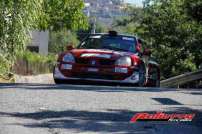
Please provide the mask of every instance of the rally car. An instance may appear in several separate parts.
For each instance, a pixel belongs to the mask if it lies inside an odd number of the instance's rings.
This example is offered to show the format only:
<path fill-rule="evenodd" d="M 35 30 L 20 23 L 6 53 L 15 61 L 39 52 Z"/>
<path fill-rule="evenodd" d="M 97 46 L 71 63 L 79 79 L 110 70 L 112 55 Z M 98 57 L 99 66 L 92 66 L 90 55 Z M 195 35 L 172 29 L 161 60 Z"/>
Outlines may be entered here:
<path fill-rule="evenodd" d="M 81 82 L 85 81 L 97 83 L 101 82 L 102 83 L 127 84 L 139 86 L 154 86 L 158 87 L 160 84 L 160 73 L 159 64 L 150 57 L 151 53 L 147 49 L 142 52 L 142 41 L 138 38 L 134 36 L 122 35 L 114 31 L 110 31 L 109 33 L 91 34 L 79 44 L 77 48 L 73 48 L 72 46 L 68 46 L 68 50 L 62 53 L 58 56 L 57 64 L 54 69 L 53 76 L 56 84 L 65 83 L 69 83 L 73 81 Z"/>

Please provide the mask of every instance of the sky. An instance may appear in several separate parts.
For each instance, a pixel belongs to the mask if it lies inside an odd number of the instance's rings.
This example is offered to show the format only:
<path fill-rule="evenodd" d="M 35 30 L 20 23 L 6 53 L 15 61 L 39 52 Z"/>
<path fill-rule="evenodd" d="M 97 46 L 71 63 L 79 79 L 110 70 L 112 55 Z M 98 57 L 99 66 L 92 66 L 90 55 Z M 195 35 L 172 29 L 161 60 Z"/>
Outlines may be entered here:
<path fill-rule="evenodd" d="M 139 6 L 142 6 L 142 1 L 144 0 L 125 0 L 125 2 L 135 4 Z"/>

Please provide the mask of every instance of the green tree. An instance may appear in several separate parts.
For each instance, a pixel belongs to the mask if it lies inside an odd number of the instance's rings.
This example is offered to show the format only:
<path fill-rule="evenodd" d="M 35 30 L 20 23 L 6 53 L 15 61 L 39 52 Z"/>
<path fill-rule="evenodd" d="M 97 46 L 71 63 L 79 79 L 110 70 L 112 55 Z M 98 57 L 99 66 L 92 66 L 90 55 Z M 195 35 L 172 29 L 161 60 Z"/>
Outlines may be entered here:
<path fill-rule="evenodd" d="M 97 22 L 96 25 L 96 33 L 101 33 L 108 32 L 108 26 L 106 24 L 99 22 Z"/>
<path fill-rule="evenodd" d="M 50 54 L 51 53 L 58 54 L 60 52 L 61 52 L 65 51 L 68 44 L 73 43 L 71 44 L 75 45 L 74 47 L 79 44 L 79 42 L 77 38 L 77 36 L 75 32 L 68 31 L 64 29 L 65 30 L 55 31 L 50 33 L 49 49 Z"/>
<path fill-rule="evenodd" d="M 82 10 L 84 8 L 84 4 L 83 0 L 44 0 L 42 5 L 43 9 L 42 9 L 43 11 L 40 17 L 41 19 L 41 21 L 39 23 L 39 28 L 42 29 L 49 29 L 55 31 L 61 30 L 65 28 L 69 30 L 72 30 L 85 29 L 88 27 L 87 18 L 84 14 Z"/>
<path fill-rule="evenodd" d="M 186 0 L 185 3 L 185 7 L 187 11 L 187 14 L 191 17 L 198 22 L 200 22 L 201 24 L 202 20 L 202 1 L 200 0 Z"/>
<path fill-rule="evenodd" d="M 0 57 L 5 61 L 4 64 L 8 64 L 7 67 L 9 66 L 11 67 L 14 61 L 16 53 L 20 51 L 24 50 L 25 46 L 26 45 L 29 38 L 29 30 L 31 30 L 35 25 L 36 27 L 35 22 L 39 19 L 38 17 L 40 13 L 41 9 L 41 4 L 42 4 L 41 0 L 28 0 L 30 1 L 22 0 L 10 0 L 4 1 L 6 0 L 0 0 Z M 5 70 L 4 65 L 0 64 L 0 70 Z M 0 63 L 2 63 L 1 60 Z"/>
<path fill-rule="evenodd" d="M 143 16 L 143 9 L 140 7 L 131 6 L 127 6 L 127 7 L 124 12 L 125 12 L 129 15 L 127 16 L 126 16 L 116 19 L 114 23 L 113 24 L 114 29 L 121 33 L 132 34 L 134 34 L 141 33 L 141 29 L 140 26 Z"/>
<path fill-rule="evenodd" d="M 6 61 L 11 68 L 15 60 L 16 54 L 26 49 L 26 45 L 28 42 L 30 37 L 29 35 L 29 31 L 36 29 L 44 30 L 48 29 L 55 30 L 55 31 L 60 30 L 64 28 L 68 29 L 72 29 L 87 28 L 87 19 L 82 11 L 84 4 L 82 0 L 77 0 L 76 2 L 73 0 L 5 0 L 0 0 L 0 59 L 0 70 L 4 70 L 1 67 L 5 69 L 5 66 L 1 66 Z"/>
<path fill-rule="evenodd" d="M 84 14 L 82 8 L 83 10 L 84 6 L 83 0 L 77 0 L 76 2 L 73 0 L 44 0 L 43 5 L 43 12 L 41 16 L 42 19 L 39 23 L 39 28 L 43 30 L 44 28 L 44 30 L 48 29 L 50 32 L 49 51 L 52 53 L 57 53 L 66 50 L 66 47 L 70 42 L 76 45 L 78 44 L 77 36 L 75 33 L 76 30 L 83 29 L 87 29 L 88 27 L 88 22 L 87 18 Z"/>
<path fill-rule="evenodd" d="M 162 73 L 165 78 L 180 74 L 188 71 L 192 71 L 196 69 L 199 65 L 198 60 L 199 62 L 199 53 L 201 52 L 199 44 L 201 44 L 200 38 L 198 38 L 202 30 L 202 27 L 194 20 L 189 17 L 187 13 L 187 8 L 185 8 L 185 4 L 189 0 L 172 0 L 168 1 L 160 0 L 150 0 L 145 4 L 144 13 L 144 17 L 141 26 L 144 28 L 144 32 L 140 35 L 143 37 L 149 42 L 152 42 L 150 47 L 154 50 L 154 55 L 159 59 L 160 66 L 161 64 Z M 199 48 L 197 51 L 197 47 Z"/>
<path fill-rule="evenodd" d="M 132 10 L 129 8 L 130 17 L 122 19 L 121 21 L 117 21 L 117 28 L 121 28 L 121 31 L 136 34 L 142 38 L 147 42 L 147 47 L 151 48 L 154 56 L 158 59 L 161 67 L 162 73 L 163 78 L 167 78 L 176 75 L 186 72 L 196 70 L 201 63 L 202 59 L 201 55 L 202 51 L 202 27 L 201 16 L 202 4 L 201 0 L 144 0 L 144 9 L 139 9 L 135 8 Z"/>

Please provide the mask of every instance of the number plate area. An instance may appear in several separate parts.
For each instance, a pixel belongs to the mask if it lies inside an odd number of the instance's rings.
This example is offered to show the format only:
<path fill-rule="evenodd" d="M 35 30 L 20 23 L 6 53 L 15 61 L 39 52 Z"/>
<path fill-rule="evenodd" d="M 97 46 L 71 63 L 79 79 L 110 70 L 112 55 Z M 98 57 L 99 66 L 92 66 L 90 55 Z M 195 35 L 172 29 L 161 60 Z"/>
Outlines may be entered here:
<path fill-rule="evenodd" d="M 65 70 L 71 70 L 72 69 L 72 65 L 70 64 L 62 64 L 61 68 Z"/>
<path fill-rule="evenodd" d="M 88 68 L 88 70 L 87 68 L 88 72 L 98 72 L 100 70 L 97 68 Z"/>

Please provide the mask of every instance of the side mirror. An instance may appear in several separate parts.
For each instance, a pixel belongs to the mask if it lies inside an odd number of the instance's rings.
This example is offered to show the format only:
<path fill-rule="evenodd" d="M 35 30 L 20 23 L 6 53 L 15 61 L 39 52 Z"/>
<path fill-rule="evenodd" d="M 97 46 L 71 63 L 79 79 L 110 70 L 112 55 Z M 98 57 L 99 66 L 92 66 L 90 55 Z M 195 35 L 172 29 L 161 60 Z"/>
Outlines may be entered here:
<path fill-rule="evenodd" d="M 150 57 L 152 53 L 150 49 L 145 49 L 143 52 L 143 56 L 149 56 Z"/>
<path fill-rule="evenodd" d="M 70 50 L 74 49 L 74 48 L 73 44 L 70 44 L 66 46 L 66 50 L 70 51 Z"/>

